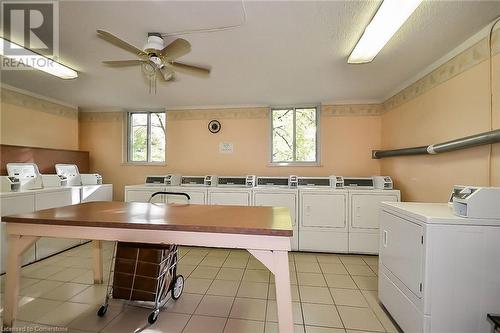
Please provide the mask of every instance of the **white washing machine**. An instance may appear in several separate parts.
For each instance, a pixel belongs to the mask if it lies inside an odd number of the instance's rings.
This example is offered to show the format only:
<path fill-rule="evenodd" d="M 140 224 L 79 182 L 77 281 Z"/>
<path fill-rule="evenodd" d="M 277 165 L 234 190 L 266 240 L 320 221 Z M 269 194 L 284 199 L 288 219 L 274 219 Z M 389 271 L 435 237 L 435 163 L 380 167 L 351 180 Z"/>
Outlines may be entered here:
<path fill-rule="evenodd" d="M 379 217 L 379 211 L 381 202 L 396 202 L 400 201 L 400 191 L 392 189 L 392 180 L 387 176 L 384 177 L 377 176 L 373 177 L 344 177 L 344 185 L 349 194 L 349 221 L 348 225 L 349 237 L 349 253 L 379 254 L 379 228 L 380 224 Z M 381 183 L 376 181 L 382 178 L 387 180 Z"/>
<path fill-rule="evenodd" d="M 289 208 L 293 227 L 293 236 L 291 240 L 291 248 L 294 252 L 299 250 L 299 229 L 297 219 L 298 221 L 298 190 L 295 182 L 295 188 L 291 188 L 290 185 L 289 177 L 257 177 L 257 182 L 256 186 L 252 191 L 252 200 L 254 206 L 272 206 L 285 207 Z"/>
<path fill-rule="evenodd" d="M 131 185 L 125 186 L 124 190 L 124 194 L 125 202 L 149 202 L 151 197 L 155 192 L 162 191 L 166 191 L 166 187 L 165 182 L 166 176 L 147 176 L 144 184 L 138 185 Z M 156 196 L 152 202 L 165 202 L 165 198 L 162 196 Z"/>
<path fill-rule="evenodd" d="M 252 189 L 255 185 L 255 176 L 218 176 L 218 183 L 216 187 L 210 187 L 208 190 L 208 205 L 229 205 L 252 206 Z"/>
<path fill-rule="evenodd" d="M 298 182 L 299 204 L 299 250 L 304 251 L 327 252 L 348 252 L 348 192 L 335 186 L 337 177 L 333 176 L 330 177 L 299 177 Z"/>
<path fill-rule="evenodd" d="M 205 181 L 208 176 L 182 176 L 180 182 L 180 186 L 167 186 L 165 190 L 169 192 L 180 193 L 185 193 L 189 195 L 191 199 L 189 204 L 207 204 L 207 198 L 208 196 L 207 189 L 209 186 Z M 167 196 L 167 203 L 185 203 L 186 199 L 183 197 L 171 196 Z"/>

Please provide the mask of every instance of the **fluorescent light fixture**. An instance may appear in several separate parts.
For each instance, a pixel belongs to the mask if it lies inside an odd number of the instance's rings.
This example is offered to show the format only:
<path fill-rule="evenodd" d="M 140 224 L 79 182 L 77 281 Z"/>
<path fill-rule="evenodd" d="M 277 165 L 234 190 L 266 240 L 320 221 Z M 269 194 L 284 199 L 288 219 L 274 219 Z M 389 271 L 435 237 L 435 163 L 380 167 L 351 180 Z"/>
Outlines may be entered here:
<path fill-rule="evenodd" d="M 416 9 L 423 0 L 384 0 L 371 21 L 366 28 L 363 34 L 348 58 L 348 63 L 357 64 L 371 62 L 385 45 L 400 28 Z"/>
<path fill-rule="evenodd" d="M 24 47 L 1 37 L 0 38 L 0 55 L 6 58 L 14 60 L 16 62 L 2 62 L 2 68 L 5 69 L 15 66 L 20 69 L 22 68 L 31 67 L 63 79 L 73 79 L 78 77 L 78 73 L 74 70 L 64 65 Z M 5 50 L 11 50 L 13 49 L 18 49 L 20 53 L 16 54 L 11 52 L 5 52 Z"/>

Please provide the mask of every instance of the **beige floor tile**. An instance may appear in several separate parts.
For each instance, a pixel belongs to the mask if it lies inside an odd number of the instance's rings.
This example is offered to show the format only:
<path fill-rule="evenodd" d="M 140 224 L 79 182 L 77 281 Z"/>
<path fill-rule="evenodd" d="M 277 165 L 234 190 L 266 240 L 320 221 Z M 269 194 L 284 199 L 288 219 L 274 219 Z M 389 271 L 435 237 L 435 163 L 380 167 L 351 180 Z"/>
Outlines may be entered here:
<path fill-rule="evenodd" d="M 220 268 L 216 267 L 203 266 L 199 266 L 191 273 L 190 277 L 197 278 L 214 279 L 216 276 Z"/>
<path fill-rule="evenodd" d="M 367 265 L 347 264 L 345 265 L 350 275 L 367 276 L 376 276 L 368 265 Z"/>
<path fill-rule="evenodd" d="M 213 280 L 209 279 L 202 279 L 191 277 L 189 277 L 189 278 L 185 280 L 184 289 L 185 292 L 190 293 L 201 294 L 205 294 L 210 286 Z"/>
<path fill-rule="evenodd" d="M 357 307 L 367 307 L 369 306 L 364 297 L 359 290 L 351 289 L 346 289 L 330 288 L 330 291 L 333 297 L 334 301 L 336 305 L 343 305 Z"/>
<path fill-rule="evenodd" d="M 49 280 L 59 281 L 66 282 L 71 281 L 89 272 L 93 274 L 93 272 L 89 270 L 80 268 L 65 268 L 65 269 L 52 275 L 46 278 Z"/>
<path fill-rule="evenodd" d="M 269 271 L 261 270 L 251 270 L 247 269 L 244 273 L 243 277 L 243 281 L 269 283 L 270 272 Z"/>
<path fill-rule="evenodd" d="M 48 313 L 36 320 L 36 322 L 53 326 L 66 326 L 72 321 L 76 319 L 81 314 L 94 308 L 93 306 L 86 304 L 78 303 L 66 302 L 55 308 L 51 309 Z"/>
<path fill-rule="evenodd" d="M 266 316 L 266 300 L 245 298 L 236 298 L 232 307 L 230 314 L 230 318 L 264 321 Z"/>
<path fill-rule="evenodd" d="M 69 328 L 73 329 L 84 330 L 95 332 L 102 330 L 106 326 L 123 310 L 123 306 L 115 306 L 111 304 L 108 307 L 106 314 L 102 317 L 97 316 L 97 312 L 100 306 L 101 305 L 93 305 L 85 311 L 80 313 L 75 319 L 68 324 Z"/>
<path fill-rule="evenodd" d="M 315 262 L 317 261 L 316 256 L 314 253 L 298 252 L 294 252 L 293 255 L 295 262 Z"/>
<path fill-rule="evenodd" d="M 365 265 L 365 263 L 363 260 L 361 256 L 357 255 L 341 255 L 343 256 L 339 256 L 339 257 L 343 264 L 356 264 Z"/>
<path fill-rule="evenodd" d="M 329 304 L 334 304 L 333 300 L 327 287 L 300 286 L 299 285 L 300 298 L 303 303 L 308 303 Z"/>
<path fill-rule="evenodd" d="M 23 277 L 21 277 L 20 280 L 20 288 L 21 290 L 25 288 L 27 288 L 43 280 L 38 279 Z M 3 291 L 5 286 L 4 279 L 2 279 L 6 276 L 4 274 L 1 281 L 0 279 L 1 289 Z"/>
<path fill-rule="evenodd" d="M 229 315 L 234 298 L 232 297 L 221 296 L 205 295 L 196 309 L 195 314 L 208 316 L 227 317 Z"/>
<path fill-rule="evenodd" d="M 102 331 L 104 333 L 116 333 L 135 332 L 143 329 L 149 326 L 148 321 L 148 317 L 152 310 L 142 308 L 134 307 L 129 307 L 124 310 L 113 319 Z M 165 314 L 160 313 L 160 317 Z"/>
<path fill-rule="evenodd" d="M 316 273 L 321 273 L 320 267 L 318 263 L 316 262 L 309 262 L 303 261 L 299 261 L 295 263 L 296 270 L 297 272 Z"/>
<path fill-rule="evenodd" d="M 199 264 L 201 266 L 220 267 L 222 267 L 222 265 L 226 259 L 223 257 L 210 257 L 206 256 Z"/>
<path fill-rule="evenodd" d="M 352 276 L 352 277 L 359 289 L 364 290 L 378 290 L 378 281 L 377 277 L 356 276 Z"/>
<path fill-rule="evenodd" d="M 215 317 L 201 316 L 196 315 L 191 317 L 183 332 L 184 333 L 222 333 L 226 322 L 226 318 Z"/>
<path fill-rule="evenodd" d="M 299 302 L 300 300 L 298 289 L 299 288 L 298 285 L 291 285 L 291 289 L 292 299 L 293 302 Z M 272 300 L 276 300 L 276 289 L 275 284 L 270 284 L 269 287 L 268 295 L 268 299 Z"/>
<path fill-rule="evenodd" d="M 335 263 L 339 264 L 343 263 L 340 260 L 339 256 L 335 254 L 319 254 L 321 255 L 316 255 L 317 261 L 320 263 Z"/>
<path fill-rule="evenodd" d="M 186 278 L 189 277 L 196 267 L 195 265 L 189 265 L 183 264 L 185 265 L 179 265 L 177 268 L 177 274 L 183 275 L 185 279 Z"/>
<path fill-rule="evenodd" d="M 228 319 L 223 333 L 264 333 L 264 321 L 256 321 L 237 319 Z"/>
<path fill-rule="evenodd" d="M 271 322 L 276 322 L 278 321 L 277 312 L 277 306 L 276 301 L 271 300 L 267 300 L 267 304 L 266 321 Z M 294 324 L 303 324 L 303 320 L 302 313 L 301 303 L 297 302 L 293 302 L 292 305 L 292 311 Z"/>
<path fill-rule="evenodd" d="M 263 299 L 267 299 L 268 294 L 269 284 L 265 283 L 255 282 L 242 281 L 237 293 L 237 297 L 256 298 Z"/>
<path fill-rule="evenodd" d="M 265 333 L 279 333 L 278 324 L 275 322 L 266 322 L 265 325 Z M 300 324 L 294 324 L 294 332 L 292 333 L 305 333 L 304 328 L 304 326 Z"/>
<path fill-rule="evenodd" d="M 252 269 L 267 270 L 267 267 L 259 261 L 255 259 L 250 259 L 248 262 L 246 269 Z"/>
<path fill-rule="evenodd" d="M 207 291 L 208 296 L 209 295 L 228 296 L 236 296 L 240 282 L 239 281 L 221 280 L 214 280 Z"/>
<path fill-rule="evenodd" d="M 204 258 L 204 256 L 194 255 L 189 254 L 180 259 L 179 264 L 180 265 L 198 265 Z"/>
<path fill-rule="evenodd" d="M 54 265 L 46 265 L 33 270 L 23 271 L 25 272 L 22 271 L 21 275 L 25 277 L 27 277 L 39 279 L 46 279 L 47 277 L 52 275 L 63 270 L 65 268 L 60 266 Z"/>
<path fill-rule="evenodd" d="M 302 305 L 305 325 L 330 327 L 343 328 L 343 326 L 335 306 L 333 305 L 319 304 L 303 303 Z"/>
<path fill-rule="evenodd" d="M 69 300 L 72 302 L 91 304 L 103 304 L 106 294 L 107 285 L 91 285 L 86 289 L 76 295 Z"/>
<path fill-rule="evenodd" d="M 326 287 L 327 286 L 325 280 L 323 276 L 323 274 L 313 273 L 300 273 L 300 271 L 297 275 L 298 283 L 299 285 L 312 286 Z"/>
<path fill-rule="evenodd" d="M 207 257 L 214 257 L 227 258 L 230 252 L 230 250 L 226 249 L 212 249 L 208 251 Z"/>
<path fill-rule="evenodd" d="M 378 265 L 379 259 L 379 257 L 375 255 L 371 256 L 362 256 L 362 259 L 369 265 Z"/>
<path fill-rule="evenodd" d="M 19 308 L 17 318 L 20 320 L 28 321 L 32 322 L 46 314 L 53 309 L 63 303 L 61 302 L 52 300 L 36 298 L 25 304 Z"/>
<path fill-rule="evenodd" d="M 381 308 L 377 309 L 373 307 L 372 308 L 372 309 L 386 331 L 387 332 L 393 333 L 397 333 L 401 331 L 397 327 L 397 326 L 387 313 L 383 310 Z"/>
<path fill-rule="evenodd" d="M 194 247 L 190 250 L 189 254 L 192 255 L 205 256 L 209 253 L 210 249 L 209 248 L 199 247 Z"/>
<path fill-rule="evenodd" d="M 229 259 L 247 259 L 250 257 L 250 253 L 248 251 L 244 250 L 231 250 L 229 255 L 228 258 Z"/>
<path fill-rule="evenodd" d="M 351 329 L 382 332 L 385 331 L 383 327 L 373 312 L 370 308 L 361 308 L 353 307 L 339 306 L 337 307 L 345 327 Z"/>
<path fill-rule="evenodd" d="M 93 284 L 93 271 L 89 270 L 84 273 L 76 277 L 75 279 L 71 280 L 71 282 L 85 284 Z M 106 281 L 108 280 L 108 273 L 107 274 L 106 270 L 103 277 L 105 282 Z"/>
<path fill-rule="evenodd" d="M 320 265 L 321 269 L 324 274 L 336 274 L 347 275 L 349 274 L 344 265 L 340 263 L 325 263 L 321 262 Z"/>
<path fill-rule="evenodd" d="M 340 328 L 333 328 L 314 326 L 307 326 L 305 327 L 306 333 L 345 333 L 345 330 Z"/>
<path fill-rule="evenodd" d="M 328 285 L 328 287 L 339 288 L 353 289 L 357 289 L 357 287 L 352 278 L 348 275 L 326 274 L 324 274 L 324 276 Z"/>
<path fill-rule="evenodd" d="M 20 295 L 29 296 L 35 298 L 39 297 L 44 294 L 51 291 L 60 286 L 63 285 L 63 282 L 55 281 L 44 280 L 40 280 L 40 282 L 34 284 L 21 290 L 19 293 Z"/>
<path fill-rule="evenodd" d="M 41 295 L 40 298 L 49 299 L 53 300 L 66 301 L 78 294 L 82 292 L 90 286 L 87 285 L 68 282 L 56 288 Z"/>
<path fill-rule="evenodd" d="M 198 294 L 191 294 L 183 292 L 182 296 L 177 300 L 169 299 L 165 306 L 162 308 L 167 312 L 179 313 L 188 314 L 193 314 L 198 306 L 203 296 Z"/>
<path fill-rule="evenodd" d="M 232 258 L 227 258 L 225 262 L 223 263 L 222 267 L 237 268 L 245 268 L 247 265 L 248 261 L 248 257 L 246 258 L 234 258 L 230 257 Z"/>
<path fill-rule="evenodd" d="M 149 326 L 140 333 L 181 333 L 185 327 L 191 317 L 185 314 L 169 313 L 164 313 L 160 312 L 160 314 L 157 320 L 153 325 Z"/>
<path fill-rule="evenodd" d="M 223 280 L 227 280 L 238 281 L 242 280 L 243 275 L 244 273 L 244 269 L 238 268 L 232 268 L 222 267 L 218 273 L 216 277 L 216 279 Z"/>

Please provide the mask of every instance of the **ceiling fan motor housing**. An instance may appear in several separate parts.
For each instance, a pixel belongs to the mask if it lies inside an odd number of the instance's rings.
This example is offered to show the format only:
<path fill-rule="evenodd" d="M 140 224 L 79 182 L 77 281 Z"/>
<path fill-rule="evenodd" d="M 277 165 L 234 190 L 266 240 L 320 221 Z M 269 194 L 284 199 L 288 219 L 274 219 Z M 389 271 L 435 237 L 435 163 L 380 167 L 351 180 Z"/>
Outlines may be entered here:
<path fill-rule="evenodd" d="M 156 54 L 165 47 L 165 43 L 162 37 L 158 35 L 149 34 L 147 42 L 144 46 L 144 51 L 148 54 Z"/>

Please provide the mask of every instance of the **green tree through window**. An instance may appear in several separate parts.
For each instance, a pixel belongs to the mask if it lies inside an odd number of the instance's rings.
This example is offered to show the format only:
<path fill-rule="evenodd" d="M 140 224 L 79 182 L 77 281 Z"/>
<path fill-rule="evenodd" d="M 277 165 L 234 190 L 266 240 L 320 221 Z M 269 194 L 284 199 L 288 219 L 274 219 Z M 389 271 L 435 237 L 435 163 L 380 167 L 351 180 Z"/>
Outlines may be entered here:
<path fill-rule="evenodd" d="M 166 134 L 166 117 L 165 112 L 130 112 L 128 115 L 128 161 L 131 162 L 158 163 L 165 162 Z"/>
<path fill-rule="evenodd" d="M 274 163 L 318 163 L 317 125 L 318 121 L 318 107 L 305 107 L 303 108 L 277 108 L 271 110 L 272 132 L 271 139 L 272 151 L 271 162 Z"/>

